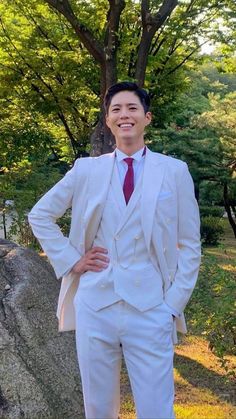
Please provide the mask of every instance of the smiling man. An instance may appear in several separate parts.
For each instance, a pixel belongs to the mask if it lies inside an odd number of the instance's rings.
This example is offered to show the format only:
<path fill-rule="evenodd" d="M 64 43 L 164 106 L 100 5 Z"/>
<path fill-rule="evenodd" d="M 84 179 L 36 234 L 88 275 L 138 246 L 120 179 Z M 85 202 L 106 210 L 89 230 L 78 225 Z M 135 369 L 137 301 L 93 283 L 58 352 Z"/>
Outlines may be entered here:
<path fill-rule="evenodd" d="M 151 114 L 148 110 L 149 106 L 145 102 L 144 96 L 142 100 L 142 95 L 139 96 L 132 91 L 119 91 L 115 96 L 106 98 L 107 106 L 106 104 L 107 112 L 106 122 L 116 139 L 116 145 L 118 149 L 124 152 L 128 155 L 131 155 L 137 151 L 144 147 L 144 131 L 146 126 L 150 124 L 151 120 Z M 143 103 L 140 101 L 143 100 Z"/>
<path fill-rule="evenodd" d="M 173 345 L 176 341 L 176 330 L 186 332 L 183 312 L 196 283 L 200 262 L 199 212 L 194 193 L 193 183 L 186 164 L 179 160 L 150 151 L 144 144 L 144 128 L 151 123 L 150 100 L 147 92 L 131 82 L 123 82 L 110 87 L 105 95 L 106 122 L 116 139 L 116 149 L 113 153 L 94 158 L 78 159 L 68 174 L 36 204 L 28 217 L 35 234 L 49 258 L 58 277 L 63 276 L 58 306 L 59 331 L 76 329 L 76 342 L 83 389 L 86 419 L 117 419 L 119 414 L 120 394 L 120 384 L 119 379 L 122 353 L 126 362 L 138 419 L 174 419 Z M 65 238 L 55 222 L 70 207 L 72 208 L 70 236 Z"/>

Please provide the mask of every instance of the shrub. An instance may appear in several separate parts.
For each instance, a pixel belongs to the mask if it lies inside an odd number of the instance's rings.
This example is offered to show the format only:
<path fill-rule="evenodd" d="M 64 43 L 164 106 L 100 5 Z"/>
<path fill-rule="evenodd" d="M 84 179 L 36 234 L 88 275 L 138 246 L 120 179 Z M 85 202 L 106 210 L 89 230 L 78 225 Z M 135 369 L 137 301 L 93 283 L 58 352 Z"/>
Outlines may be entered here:
<path fill-rule="evenodd" d="M 218 217 L 222 218 L 225 210 L 224 209 L 223 207 L 215 206 L 201 206 L 200 204 L 200 213 L 201 217 L 206 217 L 210 216 L 214 217 Z"/>
<path fill-rule="evenodd" d="M 224 231 L 223 227 L 221 223 L 221 219 L 217 217 L 209 216 L 205 217 L 201 217 L 201 237 L 204 244 L 217 245 L 223 235 Z"/>
<path fill-rule="evenodd" d="M 71 221 L 71 211 L 69 208 L 64 215 L 59 219 L 57 220 L 57 224 L 58 224 L 63 234 L 68 237 L 69 236 Z"/>
<path fill-rule="evenodd" d="M 227 355 L 236 355 L 236 338 L 235 315 L 235 293 L 236 289 L 234 268 L 226 270 L 219 266 L 215 256 L 205 254 L 201 265 L 199 278 L 192 296 L 190 303 L 187 307 L 186 312 L 191 333 L 200 334 L 206 337 L 209 343 L 210 349 L 220 358 L 222 363 L 229 375 L 233 375 L 234 371 L 227 370 Z"/>

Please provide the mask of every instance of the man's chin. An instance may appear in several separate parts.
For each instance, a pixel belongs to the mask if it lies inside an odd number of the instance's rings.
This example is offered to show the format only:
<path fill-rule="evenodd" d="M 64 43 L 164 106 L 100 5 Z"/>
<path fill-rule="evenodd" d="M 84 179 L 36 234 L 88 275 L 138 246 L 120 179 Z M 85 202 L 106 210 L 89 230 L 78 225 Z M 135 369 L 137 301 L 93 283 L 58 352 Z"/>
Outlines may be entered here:
<path fill-rule="evenodd" d="M 123 136 L 119 139 L 127 144 L 133 143 L 135 140 L 136 139 L 132 136 L 128 135 L 125 135 Z"/>

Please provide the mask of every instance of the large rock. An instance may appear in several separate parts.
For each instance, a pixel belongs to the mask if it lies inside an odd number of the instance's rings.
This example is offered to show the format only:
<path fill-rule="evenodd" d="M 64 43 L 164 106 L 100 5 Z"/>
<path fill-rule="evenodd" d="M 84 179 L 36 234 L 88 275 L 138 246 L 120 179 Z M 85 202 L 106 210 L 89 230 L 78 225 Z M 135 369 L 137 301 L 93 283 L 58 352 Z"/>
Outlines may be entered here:
<path fill-rule="evenodd" d="M 0 239 L 0 418 L 22 418 L 37 419 L 46 418 L 51 419 L 84 418 L 82 393 L 75 349 L 74 332 L 69 332 L 60 334 L 57 329 L 56 307 L 60 284 L 56 278 L 50 265 L 33 251 L 20 247 L 13 243 Z"/>

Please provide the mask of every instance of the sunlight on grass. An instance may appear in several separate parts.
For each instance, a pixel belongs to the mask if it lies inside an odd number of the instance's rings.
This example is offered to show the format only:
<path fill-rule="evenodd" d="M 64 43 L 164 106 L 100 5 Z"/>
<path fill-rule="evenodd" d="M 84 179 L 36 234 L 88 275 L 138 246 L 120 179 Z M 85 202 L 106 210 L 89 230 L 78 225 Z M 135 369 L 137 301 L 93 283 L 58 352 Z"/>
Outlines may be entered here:
<path fill-rule="evenodd" d="M 236 407 L 233 406 L 234 392 L 233 383 L 225 381 L 225 371 L 220 365 L 217 357 L 212 353 L 208 347 L 208 342 L 203 338 L 195 336 L 189 336 L 182 339 L 181 345 L 176 346 L 175 365 L 174 373 L 176 394 L 175 399 L 175 405 L 176 419 L 227 419 L 236 417 Z M 134 404 L 128 382 L 127 372 L 124 367 L 122 370 L 121 389 L 122 398 L 120 419 L 136 419 Z M 236 365 L 236 356 L 230 356 L 229 359 L 232 364 Z"/>
<path fill-rule="evenodd" d="M 226 267 L 229 263 L 229 266 L 233 265 L 232 266 L 236 268 L 236 241 L 231 227 L 226 219 L 224 219 L 223 222 L 225 232 L 224 237 L 222 241 L 219 246 L 215 247 L 211 246 L 204 248 L 204 252 L 215 256 L 219 258 L 219 262 L 220 266 L 224 269 L 228 270 L 227 267 L 224 268 L 221 264 L 222 262 Z"/>
<path fill-rule="evenodd" d="M 176 419 L 231 419 L 236 417 L 236 409 L 232 407 L 227 404 L 223 405 L 223 404 L 217 406 L 206 404 L 190 405 L 184 405 L 186 406 L 176 404 L 175 409 Z M 119 417 L 121 419 L 136 419 L 135 411 L 128 411 L 123 412 Z M 148 419 L 147 417 L 142 419 Z"/>
<path fill-rule="evenodd" d="M 175 386 L 176 390 L 175 405 L 179 404 L 184 406 L 188 406 L 190 404 L 198 405 L 199 402 L 214 405 L 217 399 L 213 392 L 211 390 L 194 385 L 191 385 L 187 380 L 183 378 L 179 372 L 175 369 L 174 373 L 175 379 Z M 219 403 L 219 399 L 217 402 Z"/>
<path fill-rule="evenodd" d="M 225 419 L 234 418 L 236 413 L 236 409 L 229 407 L 226 403 L 225 405 L 213 406 L 205 404 L 200 404 L 196 405 L 190 405 L 186 406 L 176 405 L 175 410 L 176 415 L 176 419 Z"/>
<path fill-rule="evenodd" d="M 223 269 L 230 272 L 235 272 L 236 274 L 236 266 L 230 265 L 232 264 L 226 264 L 228 265 L 224 264 L 219 265 L 223 268 L 221 269 Z"/>

